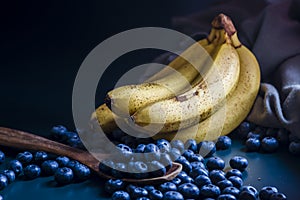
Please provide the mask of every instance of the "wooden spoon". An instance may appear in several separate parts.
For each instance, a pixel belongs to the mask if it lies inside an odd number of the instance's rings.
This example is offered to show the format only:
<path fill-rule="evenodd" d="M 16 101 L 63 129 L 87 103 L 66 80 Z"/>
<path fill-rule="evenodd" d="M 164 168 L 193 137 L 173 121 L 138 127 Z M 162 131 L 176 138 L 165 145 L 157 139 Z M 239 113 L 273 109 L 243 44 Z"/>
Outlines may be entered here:
<path fill-rule="evenodd" d="M 98 159 L 104 159 L 109 157 L 109 154 L 97 154 L 98 160 L 91 154 L 87 151 L 82 150 L 65 145 L 42 137 L 32 134 L 21 131 L 8 128 L 0 127 L 0 145 L 8 147 L 12 147 L 25 150 L 43 151 L 54 154 L 59 155 L 66 156 L 73 159 L 78 161 L 87 166 L 101 177 L 109 179 L 114 177 L 108 175 L 101 172 L 98 167 L 100 162 Z M 124 178 L 123 181 L 143 184 L 155 184 L 171 180 L 178 175 L 178 174 L 182 169 L 182 165 L 178 163 L 173 162 L 172 168 L 168 170 L 167 174 L 165 176 L 152 178 L 142 179 L 138 179 Z"/>

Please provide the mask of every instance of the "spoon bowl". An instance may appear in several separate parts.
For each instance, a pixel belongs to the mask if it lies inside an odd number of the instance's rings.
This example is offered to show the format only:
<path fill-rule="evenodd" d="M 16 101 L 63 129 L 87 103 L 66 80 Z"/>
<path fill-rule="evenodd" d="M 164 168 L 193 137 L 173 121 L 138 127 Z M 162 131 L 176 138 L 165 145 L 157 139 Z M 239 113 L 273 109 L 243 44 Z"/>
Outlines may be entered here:
<path fill-rule="evenodd" d="M 97 159 L 91 154 L 87 151 L 82 150 L 65 145 L 36 135 L 13 129 L 2 127 L 0 127 L 0 145 L 25 150 L 44 151 L 46 152 L 69 157 L 70 158 L 76 160 L 89 167 L 93 171 L 100 176 L 107 179 L 114 179 L 114 177 L 104 173 L 99 170 L 99 166 L 100 160 L 107 159 L 110 155 L 97 153 Z M 168 170 L 165 176 L 151 178 L 141 179 L 135 179 L 127 178 L 121 179 L 124 181 L 133 183 L 144 184 L 156 184 L 171 180 L 177 176 L 182 170 L 182 165 L 178 163 L 173 162 L 172 168 Z"/>

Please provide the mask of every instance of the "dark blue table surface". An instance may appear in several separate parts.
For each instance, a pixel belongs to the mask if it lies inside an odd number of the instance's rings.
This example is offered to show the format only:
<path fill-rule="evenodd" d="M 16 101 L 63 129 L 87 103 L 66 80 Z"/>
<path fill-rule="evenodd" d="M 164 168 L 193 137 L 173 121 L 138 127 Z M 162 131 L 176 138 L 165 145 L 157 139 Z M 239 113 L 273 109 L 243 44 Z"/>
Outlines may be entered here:
<path fill-rule="evenodd" d="M 300 182 L 300 161 L 298 157 L 293 156 L 283 149 L 278 152 L 272 154 L 252 153 L 246 153 L 243 146 L 240 141 L 234 141 L 231 150 L 219 151 L 215 154 L 226 160 L 226 168 L 230 166 L 228 163 L 230 158 L 235 155 L 241 155 L 246 157 L 249 161 L 249 165 L 247 169 L 244 173 L 244 184 L 254 186 L 258 189 L 260 189 L 264 186 L 269 185 L 276 186 L 281 192 L 285 193 L 290 200 L 297 200 L 299 195 L 298 187 Z M 76 183 L 61 187 L 57 187 L 54 181 L 53 177 L 42 177 L 29 181 L 19 180 L 11 184 L 5 189 L 1 193 L 5 198 L 7 200 L 26 199 L 35 200 L 45 199 L 43 200 L 53 200 L 51 199 L 62 200 L 99 199 L 110 199 L 110 196 L 105 193 L 104 188 L 104 180 L 97 177 L 93 177 L 89 180 L 81 183 Z M 5 169 L 5 163 L 0 167 Z"/>

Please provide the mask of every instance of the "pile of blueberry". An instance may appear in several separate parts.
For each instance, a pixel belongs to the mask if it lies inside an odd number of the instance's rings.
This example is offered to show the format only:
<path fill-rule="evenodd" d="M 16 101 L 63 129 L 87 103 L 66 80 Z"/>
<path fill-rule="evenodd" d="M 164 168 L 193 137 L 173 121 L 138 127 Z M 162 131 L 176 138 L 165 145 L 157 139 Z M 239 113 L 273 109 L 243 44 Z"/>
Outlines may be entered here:
<path fill-rule="evenodd" d="M 285 129 L 267 128 L 261 126 L 257 126 L 251 123 L 245 121 L 241 123 L 237 129 L 231 133 L 231 136 L 237 138 L 241 139 L 244 141 L 247 151 L 252 152 L 264 152 L 271 153 L 277 151 L 279 147 L 283 147 L 288 148 L 290 153 L 297 155 L 300 155 L 300 139 L 294 135 L 290 133 Z"/>
<path fill-rule="evenodd" d="M 162 139 L 155 141 L 150 138 L 137 138 L 128 135 L 121 131 L 115 131 L 109 137 L 116 146 L 115 150 L 112 157 L 102 161 L 99 165 L 99 170 L 115 177 L 105 182 L 105 191 L 112 196 L 112 200 L 119 200 L 136 199 L 140 200 L 157 199 L 171 200 L 192 199 L 200 199 L 209 200 L 213 199 L 224 200 L 232 200 L 236 199 L 247 200 L 257 199 L 264 200 L 277 200 L 286 199 L 285 195 L 279 192 L 277 188 L 270 186 L 262 187 L 259 192 L 254 186 L 243 185 L 244 172 L 249 164 L 245 157 L 235 156 L 229 160 L 230 169 L 225 168 L 225 161 L 221 158 L 214 155 L 217 150 L 225 150 L 231 147 L 231 137 L 237 137 L 244 140 L 248 151 L 256 151 L 273 152 L 277 150 L 280 145 L 288 145 L 291 152 L 298 155 L 300 151 L 299 139 L 287 133 L 284 129 L 273 129 L 256 126 L 248 122 L 243 122 L 233 133 L 228 136 L 220 136 L 216 142 L 210 141 L 205 141 L 198 143 L 192 139 L 187 140 L 184 144 L 181 140 L 174 140 L 169 143 L 167 140 Z M 18 154 L 15 159 L 9 162 L 8 169 L 0 172 L 0 190 L 4 189 L 9 183 L 13 182 L 16 178 L 23 179 L 34 179 L 40 176 L 54 176 L 54 180 L 60 185 L 87 180 L 91 173 L 89 168 L 75 160 L 71 160 L 64 156 L 54 156 L 41 151 L 33 152 L 25 151 Z M 151 178 L 159 176 L 164 176 L 172 166 L 172 161 L 180 163 L 183 167 L 183 171 L 178 174 L 172 181 L 166 182 L 159 185 L 149 185 L 145 186 L 129 184 L 121 180 L 124 178 L 134 178 L 138 179 Z M 65 126 L 54 126 L 51 130 L 51 135 L 52 139 L 76 148 L 84 149 L 83 143 L 77 133 L 73 131 L 69 131 Z M 5 162 L 5 154 L 0 151 L 0 163 Z M 0 200 L 4 199 L 0 194 Z"/>
<path fill-rule="evenodd" d="M 118 173 L 118 179 L 110 179 L 105 184 L 105 191 L 112 195 L 112 200 L 127 200 L 131 199 L 146 200 L 150 199 L 157 200 L 162 199 L 166 200 L 197 199 L 205 199 L 232 200 L 236 199 L 249 200 L 255 199 L 270 200 L 286 199 L 286 196 L 278 191 L 275 187 L 269 186 L 262 188 L 259 192 L 252 186 L 247 186 L 243 185 L 243 173 L 246 169 L 248 165 L 248 161 L 244 157 L 236 156 L 230 159 L 229 164 L 232 168 L 225 171 L 225 162 L 219 157 L 213 155 L 218 150 L 224 150 L 230 148 L 231 144 L 231 139 L 226 136 L 221 136 L 216 143 L 207 141 L 201 142 L 197 144 L 195 140 L 190 139 L 184 143 L 179 140 L 175 140 L 170 143 L 162 139 L 157 141 L 156 144 L 151 143 L 146 145 L 142 144 L 138 145 L 135 149 L 128 151 L 133 152 L 150 152 L 156 153 L 162 151 L 161 155 L 172 158 L 183 165 L 183 171 L 175 178 L 172 181 L 163 183 L 159 185 L 151 185 L 143 186 L 128 184 L 121 180 L 123 173 Z M 111 160 L 107 160 L 99 165 L 99 169 L 107 173 L 116 174 L 115 170 L 120 165 Z M 150 158 L 147 157 L 145 162 L 134 160 L 135 158 L 131 157 L 132 161 L 130 160 L 127 165 L 131 167 L 131 162 L 140 163 L 136 169 L 140 173 L 146 168 L 151 166 Z M 134 178 L 142 178 L 152 176 L 143 174 Z M 157 156 L 151 158 L 160 161 L 161 157 Z M 122 167 L 126 168 L 126 163 L 122 163 Z M 129 147 L 125 145 L 127 152 Z M 125 147 L 122 143 L 120 146 Z M 162 171 L 165 172 L 167 168 Z"/>
<path fill-rule="evenodd" d="M 51 135 L 52 139 L 61 143 L 66 144 L 72 147 L 81 149 L 85 149 L 85 148 L 77 132 L 72 131 L 68 130 L 65 126 L 59 125 L 55 126 L 51 129 Z"/>
<path fill-rule="evenodd" d="M 91 173 L 89 168 L 75 160 L 71 160 L 67 157 L 63 156 L 54 157 L 53 155 L 50 155 L 45 152 L 41 151 L 33 152 L 25 151 L 17 154 L 15 159 L 11 160 L 8 164 L 8 169 L 4 170 L 0 173 L 0 190 L 2 190 L 9 184 L 15 181 L 16 178 L 23 180 L 31 180 L 37 178 L 41 176 L 53 176 L 58 185 L 63 185 L 68 184 L 74 182 L 80 182 L 88 179 Z M 0 163 L 3 163 L 5 160 L 5 154 L 0 150 Z M 0 194 L 0 200 L 4 199 Z"/>

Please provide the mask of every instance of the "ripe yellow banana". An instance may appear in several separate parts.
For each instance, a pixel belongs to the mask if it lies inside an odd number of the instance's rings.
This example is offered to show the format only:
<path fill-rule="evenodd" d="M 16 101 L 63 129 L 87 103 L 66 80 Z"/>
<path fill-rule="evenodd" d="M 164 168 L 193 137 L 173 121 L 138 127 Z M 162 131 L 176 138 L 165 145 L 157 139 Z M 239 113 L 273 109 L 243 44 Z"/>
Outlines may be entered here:
<path fill-rule="evenodd" d="M 146 131 L 152 132 L 153 130 L 165 133 L 175 131 L 182 128 L 186 128 L 198 123 L 214 113 L 222 105 L 226 99 L 234 90 L 239 79 L 240 66 L 238 53 L 232 45 L 228 35 L 226 31 L 222 31 L 224 40 L 226 41 L 221 47 L 215 56 L 213 65 L 206 76 L 204 77 L 205 81 L 200 83 L 190 90 L 173 98 L 160 101 L 158 101 L 137 111 L 132 117 L 133 121 L 140 126 L 144 127 Z"/>
<path fill-rule="evenodd" d="M 102 104 L 97 108 L 95 112 L 93 112 L 91 116 L 91 120 L 90 120 L 93 124 L 97 122 L 101 127 L 103 131 L 103 132 L 108 133 L 112 132 L 113 130 L 117 129 L 117 125 L 115 121 L 115 120 L 117 117 L 107 106 L 106 104 Z"/>
<path fill-rule="evenodd" d="M 108 133 L 118 128 L 116 121 L 117 118 L 120 122 L 121 121 L 120 117 L 111 111 L 111 109 L 105 104 L 101 104 L 92 115 L 91 118 L 91 122 L 96 123 L 94 122 L 98 122 L 102 129 L 105 133 Z M 220 40 L 221 30 L 218 30 L 214 28 L 213 27 L 208 37 L 197 42 L 212 56 L 214 52 L 218 50 L 219 46 L 217 45 L 220 44 Z M 174 69 L 175 70 L 177 70 L 182 67 L 186 64 L 185 60 L 179 57 L 178 57 L 171 63 L 160 71 L 155 74 L 144 82 L 148 82 L 155 81 L 167 76 L 171 72 L 170 67 Z M 192 84 L 192 87 L 199 83 L 202 79 L 202 76 L 196 76 L 198 77 L 193 80 Z M 185 54 L 193 54 L 193 49 L 197 47 L 194 45 L 185 52 Z M 184 77 L 186 72 L 182 72 Z"/>
<path fill-rule="evenodd" d="M 157 76 L 153 77 L 151 82 L 147 82 L 136 85 L 128 85 L 120 87 L 108 92 L 106 102 L 111 108 L 113 112 L 122 117 L 128 117 L 134 113 L 139 109 L 145 106 L 160 100 L 162 100 L 173 97 L 184 91 L 188 90 L 192 87 L 191 83 L 199 76 L 199 72 L 204 75 L 208 71 L 211 65 L 210 53 L 215 49 L 215 45 L 213 43 L 205 45 L 205 49 L 200 48 L 198 43 L 196 43 L 183 52 L 182 54 L 169 64 L 168 70 L 163 70 L 159 76 L 161 76 L 171 69 L 174 69 L 172 73 L 168 73 L 167 75 L 157 79 Z M 188 61 L 182 58 L 187 58 Z"/>
<path fill-rule="evenodd" d="M 171 63 L 167 66 L 161 70 L 157 72 L 145 81 L 146 82 L 153 82 L 162 78 L 170 74 L 173 70 L 177 70 L 185 64 L 186 62 L 185 60 L 179 57 L 176 57 L 177 60 Z M 218 31 L 219 33 L 219 31 L 214 28 L 212 28 L 210 34 L 205 38 L 201 40 L 200 40 L 196 42 L 201 45 L 209 54 L 213 52 L 215 48 L 212 44 L 216 45 L 215 39 L 219 37 Z M 199 48 L 198 47 L 197 45 L 192 45 L 186 52 L 182 52 L 186 55 L 192 53 L 195 48 Z"/>
<path fill-rule="evenodd" d="M 250 50 L 241 44 L 237 36 L 236 30 L 231 37 L 232 42 L 235 47 L 240 59 L 240 75 L 237 87 L 231 96 L 227 98 L 226 104 L 210 117 L 196 125 L 193 126 L 186 129 L 180 130 L 176 133 L 164 134 L 160 133 L 154 136 L 155 139 L 164 138 L 169 140 L 176 139 L 180 139 L 185 141 L 188 139 L 194 139 L 198 142 L 205 140 L 213 140 L 217 139 L 220 135 L 224 135 L 228 134 L 232 131 L 246 118 L 252 107 L 258 92 L 260 84 L 260 70 L 259 65 L 255 57 Z M 220 17 L 224 23 L 232 29 L 233 25 L 230 19 L 224 15 L 220 15 Z"/>

